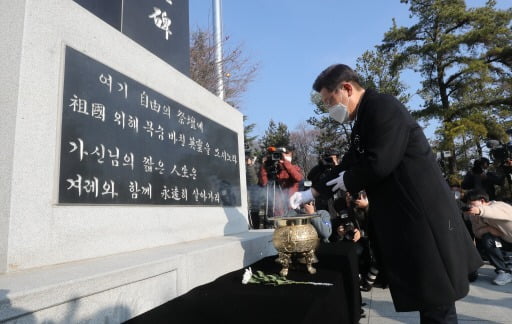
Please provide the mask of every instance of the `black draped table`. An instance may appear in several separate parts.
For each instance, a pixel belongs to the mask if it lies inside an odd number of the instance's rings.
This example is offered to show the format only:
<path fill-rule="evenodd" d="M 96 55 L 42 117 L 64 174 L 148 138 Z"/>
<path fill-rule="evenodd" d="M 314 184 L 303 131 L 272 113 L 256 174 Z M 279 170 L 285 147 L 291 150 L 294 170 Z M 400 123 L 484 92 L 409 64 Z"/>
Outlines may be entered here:
<path fill-rule="evenodd" d="M 291 284 L 274 286 L 259 284 L 242 284 L 242 277 L 247 267 L 226 274 L 207 284 L 198 287 L 158 307 L 125 322 L 130 324 L 141 323 L 220 323 L 224 324 L 233 323 L 255 324 L 288 323 L 298 324 L 307 323 L 321 324 L 334 323 L 338 324 L 349 323 L 359 323 L 361 298 L 358 277 L 358 260 L 352 242 L 339 242 L 337 243 L 321 244 L 317 251 L 319 262 L 314 265 L 318 272 L 313 275 L 309 274 L 304 265 L 296 265 L 294 269 L 290 269 L 287 279 L 304 282 L 313 282 L 332 283 L 332 286 L 321 286 L 305 284 Z M 267 274 L 278 274 L 282 267 L 275 262 L 276 256 L 270 256 L 250 265 L 253 273 L 260 270 Z"/>

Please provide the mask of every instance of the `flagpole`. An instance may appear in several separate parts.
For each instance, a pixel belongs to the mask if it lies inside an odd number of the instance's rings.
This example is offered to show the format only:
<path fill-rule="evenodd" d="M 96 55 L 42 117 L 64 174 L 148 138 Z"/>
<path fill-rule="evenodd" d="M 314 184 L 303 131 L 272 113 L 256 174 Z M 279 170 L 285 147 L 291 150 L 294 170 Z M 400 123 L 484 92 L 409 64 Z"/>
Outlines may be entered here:
<path fill-rule="evenodd" d="M 222 52 L 222 31 L 221 8 L 221 0 L 213 0 L 213 6 L 214 24 L 213 28 L 214 32 L 215 52 L 216 78 L 217 76 L 217 95 L 220 99 L 224 100 L 224 89 L 223 74 L 222 59 L 223 61 Z"/>

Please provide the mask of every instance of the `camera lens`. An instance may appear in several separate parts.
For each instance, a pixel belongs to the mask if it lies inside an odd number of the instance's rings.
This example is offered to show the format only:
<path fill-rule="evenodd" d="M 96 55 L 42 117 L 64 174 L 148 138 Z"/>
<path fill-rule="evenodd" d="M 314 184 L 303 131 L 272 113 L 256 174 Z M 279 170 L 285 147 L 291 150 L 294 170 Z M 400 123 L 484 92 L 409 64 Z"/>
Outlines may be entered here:
<path fill-rule="evenodd" d="M 347 240 L 351 241 L 354 239 L 355 235 L 355 228 L 352 222 L 349 222 L 344 225 L 345 234 L 344 235 L 344 239 Z"/>

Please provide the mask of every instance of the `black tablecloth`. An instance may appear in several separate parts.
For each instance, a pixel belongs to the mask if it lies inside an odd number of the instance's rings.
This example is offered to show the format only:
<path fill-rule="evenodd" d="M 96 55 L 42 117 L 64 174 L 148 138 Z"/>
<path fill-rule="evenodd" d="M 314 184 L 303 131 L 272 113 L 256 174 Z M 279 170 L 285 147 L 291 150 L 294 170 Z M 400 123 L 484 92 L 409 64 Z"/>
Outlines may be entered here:
<path fill-rule="evenodd" d="M 241 284 L 245 268 L 234 271 L 224 275 L 212 282 L 195 288 L 187 293 L 126 322 L 130 324 L 141 323 L 242 323 L 246 324 L 255 323 L 261 324 L 280 323 L 337 323 L 359 323 L 361 296 L 359 291 L 357 257 L 352 243 L 346 242 L 336 243 L 323 244 L 316 250 L 319 261 L 315 266 L 317 273 L 313 275 L 309 274 L 304 265 L 297 265 L 295 269 L 291 269 L 286 278 L 297 281 L 307 281 L 333 283 L 333 286 L 321 286 L 298 284 L 272 286 L 260 284 Z M 250 265 L 254 274 L 258 269 L 267 274 L 278 274 L 282 267 L 275 262 L 276 256 L 270 256 Z"/>

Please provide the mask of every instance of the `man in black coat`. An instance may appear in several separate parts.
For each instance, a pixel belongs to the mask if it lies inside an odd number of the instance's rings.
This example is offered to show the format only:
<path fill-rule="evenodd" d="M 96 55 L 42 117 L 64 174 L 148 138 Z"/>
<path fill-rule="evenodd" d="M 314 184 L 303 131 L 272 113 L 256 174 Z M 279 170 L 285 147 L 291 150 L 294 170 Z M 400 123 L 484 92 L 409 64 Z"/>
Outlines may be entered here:
<path fill-rule="evenodd" d="M 314 90 L 320 93 L 331 117 L 341 123 L 354 121 L 349 150 L 344 156 L 341 163 L 330 176 L 330 181 L 317 183 L 308 191 L 297 192 L 289 199 L 292 208 L 298 203 L 311 200 L 315 196 L 340 189 L 355 193 L 364 189 L 372 205 L 369 211 L 370 239 L 375 243 L 377 255 L 387 278 L 396 311 L 420 311 L 421 323 L 457 323 L 455 301 L 466 296 L 469 290 L 468 274 L 478 268 L 482 262 L 468 234 L 450 189 L 443 177 L 423 131 L 404 106 L 393 96 L 378 93 L 371 89 L 362 88 L 357 75 L 349 66 L 338 64 L 329 67 L 318 76 L 313 86 Z"/>
<path fill-rule="evenodd" d="M 489 200 L 496 200 L 496 190 L 495 186 L 501 186 L 504 184 L 505 176 L 500 176 L 494 172 L 486 170 L 489 168 L 490 161 L 486 158 L 481 158 L 474 161 L 473 168 L 467 172 L 461 184 L 462 189 L 469 190 L 476 189 L 480 189 L 485 191 L 489 196 Z"/>

